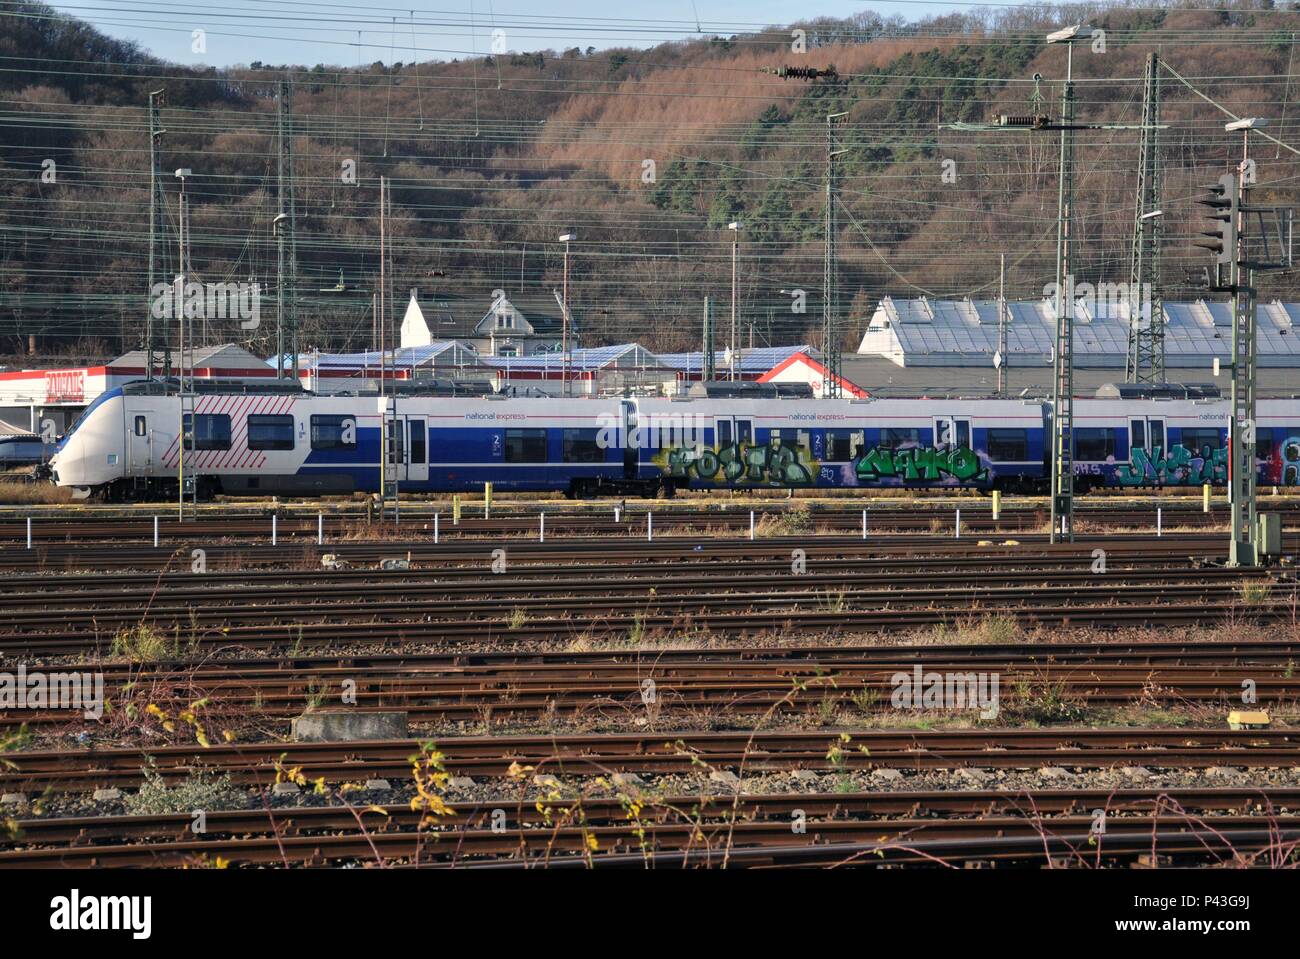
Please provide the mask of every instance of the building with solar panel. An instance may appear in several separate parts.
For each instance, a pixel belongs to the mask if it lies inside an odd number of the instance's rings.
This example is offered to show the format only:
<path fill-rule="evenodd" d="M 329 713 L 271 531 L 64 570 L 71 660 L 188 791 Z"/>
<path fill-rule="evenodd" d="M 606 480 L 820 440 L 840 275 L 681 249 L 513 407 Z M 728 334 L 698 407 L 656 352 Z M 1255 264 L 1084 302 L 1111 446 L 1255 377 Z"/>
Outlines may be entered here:
<path fill-rule="evenodd" d="M 885 297 L 876 308 L 856 353 L 882 358 L 900 366 L 993 367 L 998 345 L 998 301 Z M 1164 301 L 1166 370 L 1210 371 L 1216 358 L 1226 365 L 1231 355 L 1231 304 L 1224 302 L 1200 300 L 1185 302 Z M 1083 298 L 1076 303 L 1074 362 L 1079 369 L 1125 370 L 1130 326 L 1127 303 Z M 1053 300 L 1007 303 L 1005 359 L 1010 367 L 1051 366 L 1057 316 Z M 1294 325 L 1300 316 L 1300 304 L 1271 301 L 1258 306 L 1258 366 L 1300 369 L 1300 334 Z"/>

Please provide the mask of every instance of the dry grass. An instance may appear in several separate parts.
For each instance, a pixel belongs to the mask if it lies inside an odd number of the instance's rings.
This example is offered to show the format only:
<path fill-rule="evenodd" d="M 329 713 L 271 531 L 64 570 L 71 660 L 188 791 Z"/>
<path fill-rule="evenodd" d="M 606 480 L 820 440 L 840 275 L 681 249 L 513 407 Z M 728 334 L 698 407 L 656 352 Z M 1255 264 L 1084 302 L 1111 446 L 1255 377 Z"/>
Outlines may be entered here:
<path fill-rule="evenodd" d="M 27 505 L 31 504 L 50 505 L 66 504 L 72 502 L 72 492 L 70 488 L 58 487 L 46 482 L 30 482 L 10 480 L 0 480 L 0 505 Z"/>
<path fill-rule="evenodd" d="M 940 645 L 968 645 L 1013 643 L 1025 639 L 1023 629 L 1013 616 L 1002 614 L 987 614 L 981 617 L 969 617 L 950 623 L 942 623 L 932 629 L 928 634 L 918 638 L 922 643 Z"/>

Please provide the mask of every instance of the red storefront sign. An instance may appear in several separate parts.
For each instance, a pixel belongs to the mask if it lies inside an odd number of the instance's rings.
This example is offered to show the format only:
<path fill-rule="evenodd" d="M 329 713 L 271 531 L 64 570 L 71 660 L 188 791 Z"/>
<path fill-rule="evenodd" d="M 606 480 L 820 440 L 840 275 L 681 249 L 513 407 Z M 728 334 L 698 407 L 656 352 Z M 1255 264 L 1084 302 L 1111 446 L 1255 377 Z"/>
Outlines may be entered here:
<path fill-rule="evenodd" d="M 84 402 L 85 396 L 85 370 L 56 370 L 45 372 L 45 402 L 49 403 L 60 402 Z"/>

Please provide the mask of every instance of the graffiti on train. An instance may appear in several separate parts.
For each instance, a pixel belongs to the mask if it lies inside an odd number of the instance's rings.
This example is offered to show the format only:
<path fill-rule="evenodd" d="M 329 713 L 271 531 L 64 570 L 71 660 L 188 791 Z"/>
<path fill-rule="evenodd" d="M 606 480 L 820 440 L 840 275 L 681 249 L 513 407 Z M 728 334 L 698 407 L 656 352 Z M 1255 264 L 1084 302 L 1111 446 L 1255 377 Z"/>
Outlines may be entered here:
<path fill-rule="evenodd" d="M 1116 473 L 1120 486 L 1154 485 L 1168 485 L 1172 486 L 1212 484 L 1225 486 L 1228 476 L 1228 450 L 1204 445 L 1196 453 L 1179 444 L 1164 450 L 1158 446 L 1149 450 L 1139 447 L 1131 449 L 1129 463 L 1116 465 Z"/>
<path fill-rule="evenodd" d="M 918 447 L 895 449 L 876 446 L 862 456 L 855 465 L 856 478 L 861 482 L 879 481 L 883 478 L 894 478 L 904 481 L 939 481 L 980 482 L 989 479 L 989 471 L 981 465 L 980 455 L 968 447 Z"/>
<path fill-rule="evenodd" d="M 1276 455 L 1278 461 L 1276 470 L 1277 481 L 1279 485 L 1292 486 L 1300 486 L 1300 436 L 1291 436 L 1284 441 L 1279 448 Z"/>
<path fill-rule="evenodd" d="M 670 448 L 655 458 L 667 478 L 738 484 L 769 484 L 773 486 L 812 484 L 818 466 L 814 461 L 801 462 L 799 448 L 779 444 L 733 444 L 718 449 L 678 447 Z"/>

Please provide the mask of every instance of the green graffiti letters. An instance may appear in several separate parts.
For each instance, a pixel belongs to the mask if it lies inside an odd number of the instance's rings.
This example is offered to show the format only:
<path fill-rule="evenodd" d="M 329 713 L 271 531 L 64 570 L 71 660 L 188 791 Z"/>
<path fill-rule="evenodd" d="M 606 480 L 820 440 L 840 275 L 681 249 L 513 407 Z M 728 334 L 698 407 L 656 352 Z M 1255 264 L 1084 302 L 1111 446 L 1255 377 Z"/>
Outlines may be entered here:
<path fill-rule="evenodd" d="M 1155 446 L 1151 451 L 1138 447 L 1131 449 L 1129 464 L 1117 464 L 1116 475 L 1121 486 L 1136 486 L 1146 484 L 1179 486 L 1177 485 L 1226 484 L 1228 473 L 1228 450 L 1203 446 L 1197 455 L 1179 444 L 1165 451 Z"/>
<path fill-rule="evenodd" d="M 987 480 L 989 472 L 981 466 L 978 454 L 968 447 L 944 448 L 908 448 L 895 450 L 877 446 L 861 457 L 854 467 L 859 481 L 873 481 L 891 476 L 906 481 L 936 481 L 948 479 L 977 482 Z"/>
<path fill-rule="evenodd" d="M 751 484 L 765 483 L 775 486 L 812 484 L 813 474 L 809 467 L 799 461 L 798 451 L 790 446 L 772 445 L 731 444 L 716 451 L 710 449 L 672 448 L 667 451 L 664 473 L 668 477 L 687 480 L 696 479 L 708 482 Z"/>

